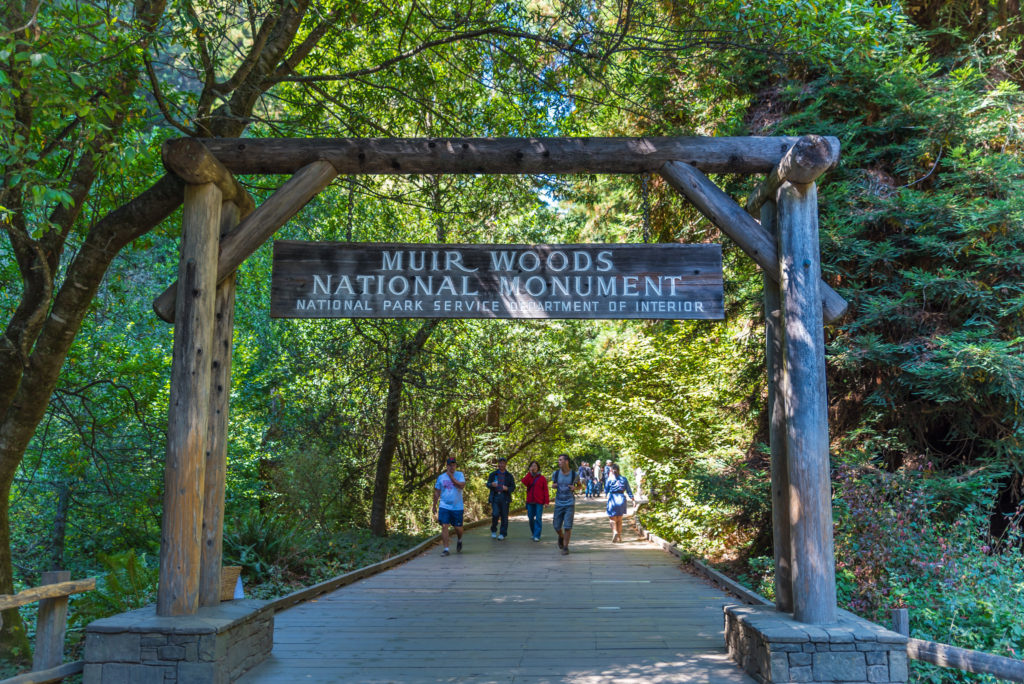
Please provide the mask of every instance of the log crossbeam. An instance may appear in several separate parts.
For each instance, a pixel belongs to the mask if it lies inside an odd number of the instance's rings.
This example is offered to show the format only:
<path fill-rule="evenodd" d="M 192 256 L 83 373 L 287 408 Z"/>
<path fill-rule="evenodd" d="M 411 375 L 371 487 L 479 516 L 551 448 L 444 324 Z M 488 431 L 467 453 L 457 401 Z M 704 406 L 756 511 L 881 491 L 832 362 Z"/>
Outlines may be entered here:
<path fill-rule="evenodd" d="M 254 201 L 252 197 L 223 164 L 199 140 L 191 138 L 181 138 L 164 141 L 161 152 L 162 161 L 166 169 L 191 185 L 202 185 L 206 183 L 214 183 L 221 191 L 224 201 L 233 203 L 238 206 L 243 215 L 250 213 L 254 208 Z"/>
<path fill-rule="evenodd" d="M 202 139 L 202 143 L 230 172 L 242 174 L 290 174 L 317 161 L 329 161 L 341 175 L 352 174 L 629 174 L 657 172 L 667 161 L 682 161 L 709 173 L 767 173 L 777 166 L 784 156 L 801 139 L 793 136 L 763 137 L 694 137 L 603 138 L 568 137 L 556 138 L 396 138 L 280 139 Z"/>
<path fill-rule="evenodd" d="M 787 152 L 776 167 L 771 170 L 767 176 L 748 196 L 745 208 L 752 216 L 757 217 L 761 207 L 765 202 L 774 200 L 777 192 L 784 182 L 788 182 L 799 186 L 811 183 L 838 164 L 840 153 L 839 141 L 833 137 L 810 135 L 801 137 Z"/>

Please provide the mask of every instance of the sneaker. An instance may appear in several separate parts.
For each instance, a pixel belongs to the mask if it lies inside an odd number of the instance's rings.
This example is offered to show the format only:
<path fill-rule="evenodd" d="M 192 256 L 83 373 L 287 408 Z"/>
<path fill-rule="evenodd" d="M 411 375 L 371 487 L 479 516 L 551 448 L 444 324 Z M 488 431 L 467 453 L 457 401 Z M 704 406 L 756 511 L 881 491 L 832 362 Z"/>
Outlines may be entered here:
<path fill-rule="evenodd" d="M 621 540 L 620 536 L 617 532 L 613 537 L 613 543 L 617 543 L 622 541 Z"/>
<path fill-rule="evenodd" d="M 533 537 L 533 541 L 535 542 L 539 542 L 540 540 L 540 538 L 538 537 Z"/>
<path fill-rule="evenodd" d="M 568 547 L 563 547 L 561 551 L 562 556 L 563 555 L 567 555 L 569 554 L 569 550 Z"/>
<path fill-rule="evenodd" d="M 499 534 L 497 537 L 498 540 L 502 540 L 506 537 L 503 535 Z"/>
<path fill-rule="evenodd" d="M 491 538 L 497 538 L 497 536 L 498 536 L 496 532 L 492 532 L 491 534 Z"/>
<path fill-rule="evenodd" d="M 456 549 L 458 553 L 461 553 L 463 547 L 463 543 L 461 539 L 457 541 L 457 549 Z"/>
<path fill-rule="evenodd" d="M 441 553 L 442 558 L 443 557 L 451 555 L 450 554 L 450 550 L 447 548 L 445 548 Z"/>

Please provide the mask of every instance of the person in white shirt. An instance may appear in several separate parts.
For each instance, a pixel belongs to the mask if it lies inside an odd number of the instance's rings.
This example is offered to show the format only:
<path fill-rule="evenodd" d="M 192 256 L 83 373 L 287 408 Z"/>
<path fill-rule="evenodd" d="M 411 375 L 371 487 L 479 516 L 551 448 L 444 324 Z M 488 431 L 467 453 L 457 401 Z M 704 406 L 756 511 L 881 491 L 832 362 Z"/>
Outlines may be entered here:
<path fill-rule="evenodd" d="M 437 519 L 442 529 L 441 533 L 443 545 L 442 556 L 450 556 L 449 541 L 449 526 L 453 527 L 457 536 L 457 553 L 462 551 L 464 501 L 463 500 L 463 490 L 465 486 L 465 477 L 462 472 L 456 470 L 456 460 L 453 456 L 447 459 L 446 470 L 436 479 L 433 496 L 432 514 L 437 515 Z"/>

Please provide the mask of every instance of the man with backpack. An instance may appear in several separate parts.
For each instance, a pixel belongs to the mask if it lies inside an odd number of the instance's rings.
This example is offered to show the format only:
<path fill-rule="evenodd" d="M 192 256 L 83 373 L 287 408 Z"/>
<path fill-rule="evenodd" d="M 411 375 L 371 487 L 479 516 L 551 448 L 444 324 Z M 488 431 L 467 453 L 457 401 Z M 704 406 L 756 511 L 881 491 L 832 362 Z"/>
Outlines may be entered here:
<path fill-rule="evenodd" d="M 558 468 L 552 473 L 551 484 L 556 491 L 553 514 L 553 524 L 559 539 L 558 545 L 562 555 L 568 555 L 571 530 L 573 526 L 575 499 L 574 487 L 579 482 L 578 473 L 570 467 L 569 455 L 563 453 L 558 456 Z"/>

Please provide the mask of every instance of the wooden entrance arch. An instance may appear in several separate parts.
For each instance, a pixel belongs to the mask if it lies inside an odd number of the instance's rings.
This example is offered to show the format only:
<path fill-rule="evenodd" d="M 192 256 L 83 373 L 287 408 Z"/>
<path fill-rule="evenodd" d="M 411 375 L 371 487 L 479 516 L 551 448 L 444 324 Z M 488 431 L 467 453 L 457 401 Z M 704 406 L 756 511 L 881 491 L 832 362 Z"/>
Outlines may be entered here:
<path fill-rule="evenodd" d="M 491 174 L 658 173 L 756 261 L 764 271 L 777 607 L 801 622 L 819 624 L 835 622 L 836 610 L 823 324 L 843 315 L 847 303 L 821 279 L 815 180 L 839 161 L 839 142 L 834 138 L 808 137 L 457 139 L 177 139 L 164 143 L 163 164 L 186 182 L 179 276 L 153 303 L 162 319 L 175 323 L 157 612 L 161 616 L 189 615 L 219 602 L 227 424 L 234 300 L 234 274 L 239 265 L 339 174 Z M 742 208 L 707 178 L 705 173 L 767 174 Z M 291 175 L 259 208 L 233 174 Z"/>

